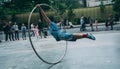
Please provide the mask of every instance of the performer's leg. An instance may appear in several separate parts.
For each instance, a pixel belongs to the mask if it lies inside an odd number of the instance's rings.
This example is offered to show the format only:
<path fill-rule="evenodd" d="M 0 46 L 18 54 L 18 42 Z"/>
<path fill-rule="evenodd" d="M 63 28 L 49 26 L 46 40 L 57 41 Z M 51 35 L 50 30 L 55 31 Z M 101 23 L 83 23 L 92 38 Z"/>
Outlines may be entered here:
<path fill-rule="evenodd" d="M 74 39 L 79 39 L 84 38 L 88 38 L 92 40 L 93 40 L 97 39 L 90 33 L 84 34 L 74 33 L 73 36 Z"/>

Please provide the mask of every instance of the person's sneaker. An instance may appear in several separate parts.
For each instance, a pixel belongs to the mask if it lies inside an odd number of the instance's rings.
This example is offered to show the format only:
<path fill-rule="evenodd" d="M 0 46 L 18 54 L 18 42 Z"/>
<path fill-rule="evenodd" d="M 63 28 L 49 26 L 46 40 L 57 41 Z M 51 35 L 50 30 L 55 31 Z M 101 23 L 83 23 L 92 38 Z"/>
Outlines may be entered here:
<path fill-rule="evenodd" d="M 95 40 L 97 39 L 90 33 L 87 33 L 87 37 L 90 39 Z"/>

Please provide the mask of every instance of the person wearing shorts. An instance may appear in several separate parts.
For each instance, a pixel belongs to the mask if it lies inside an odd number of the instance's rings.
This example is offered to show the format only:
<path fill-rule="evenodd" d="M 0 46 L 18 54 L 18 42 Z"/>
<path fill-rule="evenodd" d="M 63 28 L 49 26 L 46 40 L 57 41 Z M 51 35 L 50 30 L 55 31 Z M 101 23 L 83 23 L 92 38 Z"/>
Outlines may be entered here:
<path fill-rule="evenodd" d="M 55 18 L 51 17 L 48 18 L 43 9 L 42 9 L 40 4 L 37 5 L 37 6 L 40 10 L 40 12 L 45 20 L 49 28 L 49 31 L 51 34 L 56 40 L 57 41 L 65 40 L 70 41 L 76 41 L 78 39 L 84 38 L 88 38 L 92 40 L 96 40 L 96 38 L 90 33 L 81 34 L 79 33 L 67 33 L 63 31 L 60 29 L 59 28 L 57 24 L 55 22 L 54 24 L 54 19 Z M 62 18 L 61 22 L 58 23 L 61 23 L 63 22 L 63 20 Z"/>
<path fill-rule="evenodd" d="M 67 33 L 66 32 L 59 29 L 57 25 L 57 23 L 56 25 L 53 21 L 52 23 L 51 21 L 49 31 L 53 36 L 56 40 L 56 41 L 65 40 L 71 41 L 75 41 L 77 40 L 73 38 L 73 34 Z"/>

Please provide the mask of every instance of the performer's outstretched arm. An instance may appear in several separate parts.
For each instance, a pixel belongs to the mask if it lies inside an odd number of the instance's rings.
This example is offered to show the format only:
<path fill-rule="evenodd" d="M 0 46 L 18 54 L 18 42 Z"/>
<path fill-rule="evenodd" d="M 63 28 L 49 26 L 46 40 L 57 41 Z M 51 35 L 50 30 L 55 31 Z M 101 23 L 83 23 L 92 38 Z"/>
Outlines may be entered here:
<path fill-rule="evenodd" d="M 46 22 L 47 22 L 49 28 L 51 20 L 48 18 L 43 9 L 42 9 L 40 4 L 38 4 L 37 7 L 39 8 L 42 15 Z"/>

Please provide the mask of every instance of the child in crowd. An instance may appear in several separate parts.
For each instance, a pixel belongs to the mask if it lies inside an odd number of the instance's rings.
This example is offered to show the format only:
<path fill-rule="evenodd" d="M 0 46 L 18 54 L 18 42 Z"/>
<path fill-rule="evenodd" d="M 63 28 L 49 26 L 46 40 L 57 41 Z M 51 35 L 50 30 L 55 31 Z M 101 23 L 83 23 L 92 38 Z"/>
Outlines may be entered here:
<path fill-rule="evenodd" d="M 34 30 L 35 38 L 36 36 L 38 40 L 39 37 L 39 33 L 38 26 L 35 26 Z"/>
<path fill-rule="evenodd" d="M 96 31 L 98 31 L 98 21 L 99 20 L 95 19 L 95 23 Z"/>

